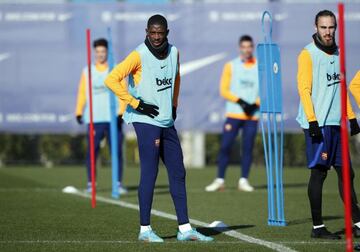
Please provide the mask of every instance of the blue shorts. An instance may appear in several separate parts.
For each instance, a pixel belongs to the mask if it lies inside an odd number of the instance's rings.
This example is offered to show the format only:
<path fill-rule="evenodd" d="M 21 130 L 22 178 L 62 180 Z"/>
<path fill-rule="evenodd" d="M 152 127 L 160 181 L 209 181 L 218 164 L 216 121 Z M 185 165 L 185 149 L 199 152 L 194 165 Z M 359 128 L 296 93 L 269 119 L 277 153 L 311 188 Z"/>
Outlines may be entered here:
<path fill-rule="evenodd" d="M 309 129 L 304 129 L 305 136 L 306 150 L 306 154 L 307 158 L 308 168 L 312 168 L 317 165 L 327 166 L 330 170 L 331 166 L 341 166 L 342 164 L 341 152 L 340 131 L 340 126 L 325 126 L 320 128 L 323 134 L 323 138 L 312 138 L 309 134 Z"/>

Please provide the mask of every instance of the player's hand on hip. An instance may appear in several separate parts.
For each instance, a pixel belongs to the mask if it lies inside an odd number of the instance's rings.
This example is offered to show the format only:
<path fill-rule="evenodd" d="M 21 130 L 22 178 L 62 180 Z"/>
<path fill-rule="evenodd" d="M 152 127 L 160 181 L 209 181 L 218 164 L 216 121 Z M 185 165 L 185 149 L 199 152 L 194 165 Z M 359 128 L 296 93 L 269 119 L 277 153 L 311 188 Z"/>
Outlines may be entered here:
<path fill-rule="evenodd" d="M 246 115 L 251 116 L 252 116 L 257 109 L 258 109 L 258 105 L 256 104 L 250 104 L 252 105 L 245 106 L 244 111 L 246 114 Z"/>
<path fill-rule="evenodd" d="M 146 115 L 152 118 L 154 118 L 159 115 L 158 109 L 160 108 L 155 105 L 144 103 L 141 99 L 140 102 L 136 110 L 137 111 L 142 114 Z"/>
<path fill-rule="evenodd" d="M 123 122 L 123 120 L 122 115 L 118 115 L 117 120 L 117 125 L 118 129 L 121 129 Z"/>
<path fill-rule="evenodd" d="M 356 135 L 360 133 L 360 128 L 356 118 L 351 119 L 349 120 L 350 124 L 350 132 L 351 136 L 352 136 Z"/>
<path fill-rule="evenodd" d="M 251 107 L 250 109 L 251 105 L 250 104 L 243 100 L 239 98 L 236 103 L 240 105 L 241 109 L 242 108 L 246 115 L 250 116 L 252 114 L 250 113 Z"/>
<path fill-rule="evenodd" d="M 83 119 L 81 115 L 77 115 L 76 118 L 77 123 L 81 125 L 82 123 L 83 125 Z"/>
<path fill-rule="evenodd" d="M 177 116 L 177 107 L 173 106 L 172 109 L 172 117 L 174 121 L 176 120 Z"/>
<path fill-rule="evenodd" d="M 250 104 L 243 100 L 239 98 L 236 103 L 240 105 L 243 110 L 246 110 L 244 109 L 248 106 L 250 106 Z"/>
<path fill-rule="evenodd" d="M 321 130 L 317 121 L 311 121 L 313 122 L 309 122 L 309 133 L 311 137 L 316 138 L 322 138 L 322 134 Z"/>

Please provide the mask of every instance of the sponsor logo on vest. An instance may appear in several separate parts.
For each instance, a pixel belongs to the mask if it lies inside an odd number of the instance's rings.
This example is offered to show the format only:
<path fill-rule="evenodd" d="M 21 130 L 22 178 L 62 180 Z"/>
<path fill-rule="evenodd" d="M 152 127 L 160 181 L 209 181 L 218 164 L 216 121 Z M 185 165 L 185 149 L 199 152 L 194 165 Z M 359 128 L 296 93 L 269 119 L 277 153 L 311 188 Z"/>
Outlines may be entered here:
<path fill-rule="evenodd" d="M 253 87 L 255 84 L 253 81 L 247 80 L 240 80 L 241 85 L 245 87 Z"/>
<path fill-rule="evenodd" d="M 93 85 L 93 93 L 95 94 L 99 94 L 107 92 L 109 90 L 105 87 L 106 86 L 102 84 L 100 85 Z"/>
<path fill-rule="evenodd" d="M 164 78 L 162 79 L 156 78 L 156 83 L 158 87 L 163 87 L 157 90 L 158 92 L 163 91 L 169 88 L 171 88 L 172 84 L 172 78 Z"/>
<path fill-rule="evenodd" d="M 334 85 L 339 84 L 340 82 L 340 74 L 338 73 L 333 72 L 335 73 L 331 74 L 327 73 L 327 81 L 332 83 L 328 83 L 327 85 L 328 87 Z"/>

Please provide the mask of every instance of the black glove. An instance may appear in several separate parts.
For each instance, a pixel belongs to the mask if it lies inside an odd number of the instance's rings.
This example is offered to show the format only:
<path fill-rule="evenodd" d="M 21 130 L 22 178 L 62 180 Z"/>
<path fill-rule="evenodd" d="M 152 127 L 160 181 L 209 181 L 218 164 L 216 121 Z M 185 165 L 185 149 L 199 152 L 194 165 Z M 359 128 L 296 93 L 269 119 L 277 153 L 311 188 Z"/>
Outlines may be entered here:
<path fill-rule="evenodd" d="M 352 136 L 356 135 L 360 133 L 360 128 L 358 123 L 356 119 L 357 118 L 354 118 L 349 120 L 350 124 L 350 132 L 351 136 Z"/>
<path fill-rule="evenodd" d="M 81 125 L 82 123 L 83 125 L 83 120 L 82 115 L 77 115 L 76 118 L 77 123 Z"/>
<path fill-rule="evenodd" d="M 122 127 L 123 122 L 122 115 L 118 115 L 117 120 L 117 125 L 118 129 L 121 129 Z"/>
<path fill-rule="evenodd" d="M 237 103 L 240 105 L 247 116 L 251 116 L 258 107 L 256 104 L 250 104 L 246 102 L 241 99 L 238 99 Z"/>
<path fill-rule="evenodd" d="M 253 115 L 256 110 L 258 109 L 258 105 L 254 103 L 254 104 L 249 105 L 244 108 L 244 110 L 245 114 L 249 116 Z"/>
<path fill-rule="evenodd" d="M 160 108 L 154 105 L 144 103 L 141 99 L 140 102 L 137 108 L 136 107 L 136 111 L 140 112 L 140 113 L 148 116 L 152 118 L 153 118 L 160 114 L 159 113 L 158 110 Z"/>
<path fill-rule="evenodd" d="M 309 133 L 311 137 L 316 138 L 320 138 L 322 137 L 322 133 L 317 121 L 311 121 L 313 122 L 309 122 Z"/>
<path fill-rule="evenodd" d="M 236 103 L 240 105 L 245 112 L 245 108 L 249 106 L 250 106 L 250 104 L 246 102 L 241 99 L 238 99 Z"/>
<path fill-rule="evenodd" d="M 360 251 L 360 244 L 355 244 L 354 247 L 355 252 L 356 251 Z"/>
<path fill-rule="evenodd" d="M 177 107 L 173 106 L 172 109 L 172 117 L 174 121 L 176 120 L 177 116 Z"/>

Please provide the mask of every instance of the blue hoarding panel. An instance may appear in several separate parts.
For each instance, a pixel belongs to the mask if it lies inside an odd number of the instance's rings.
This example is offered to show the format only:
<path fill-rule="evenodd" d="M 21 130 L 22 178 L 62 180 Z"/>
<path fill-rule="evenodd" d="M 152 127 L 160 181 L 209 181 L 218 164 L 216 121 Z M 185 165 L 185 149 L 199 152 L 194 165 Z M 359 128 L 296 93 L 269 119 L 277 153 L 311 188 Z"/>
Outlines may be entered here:
<path fill-rule="evenodd" d="M 107 26 L 112 28 L 115 61 L 119 62 L 139 44 L 144 41 L 146 22 L 153 13 L 162 13 L 168 18 L 170 32 L 168 40 L 179 48 L 180 54 L 182 81 L 176 125 L 179 130 L 196 130 L 210 132 L 219 132 L 224 119 L 225 100 L 219 95 L 219 82 L 224 64 L 238 55 L 238 37 L 246 33 L 254 37 L 255 42 L 262 41 L 261 16 L 264 10 L 269 10 L 273 15 L 273 39 L 281 49 L 282 77 L 285 129 L 289 131 L 300 130 L 295 120 L 299 101 L 296 84 L 297 57 L 304 46 L 312 41 L 314 17 L 318 11 L 324 9 L 336 10 L 336 4 L 315 3 L 311 4 L 271 3 L 204 3 L 184 4 L 176 3 L 143 5 L 132 3 L 106 3 L 100 4 L 71 3 L 57 4 L 0 4 L 0 132 L 59 133 L 77 133 L 85 130 L 85 126 L 78 126 L 74 119 L 77 91 L 82 69 L 86 64 L 85 29 L 91 27 L 93 39 L 106 36 Z M 350 79 L 359 68 L 358 55 L 360 55 L 360 4 L 347 4 L 346 28 L 347 54 L 347 72 Z"/>

